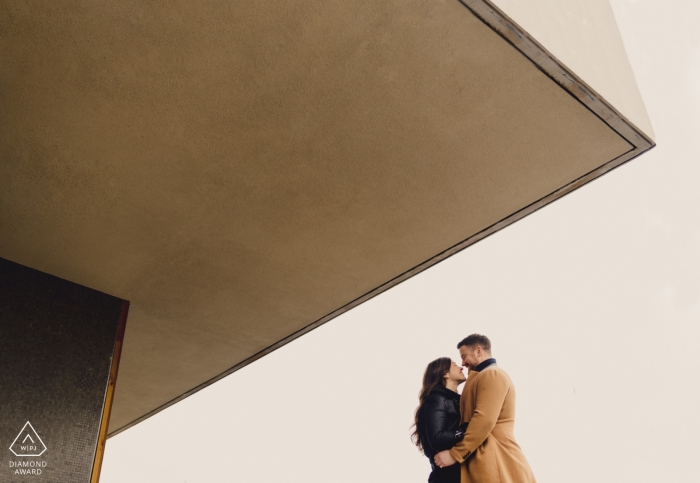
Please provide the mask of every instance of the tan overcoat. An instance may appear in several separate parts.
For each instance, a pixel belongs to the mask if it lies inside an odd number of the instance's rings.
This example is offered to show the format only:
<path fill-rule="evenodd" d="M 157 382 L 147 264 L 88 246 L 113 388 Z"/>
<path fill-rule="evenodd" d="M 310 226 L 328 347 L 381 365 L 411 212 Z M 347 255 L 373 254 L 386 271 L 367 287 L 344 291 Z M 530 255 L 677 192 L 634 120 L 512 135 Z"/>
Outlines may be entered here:
<path fill-rule="evenodd" d="M 462 422 L 469 422 L 466 433 L 462 441 L 453 447 L 450 452 L 455 459 L 461 463 L 461 483 L 537 483 L 521 449 L 515 440 L 513 431 L 515 411 L 515 391 L 511 380 L 503 370 L 492 364 L 479 373 L 471 370 L 461 396 L 460 407 Z"/>

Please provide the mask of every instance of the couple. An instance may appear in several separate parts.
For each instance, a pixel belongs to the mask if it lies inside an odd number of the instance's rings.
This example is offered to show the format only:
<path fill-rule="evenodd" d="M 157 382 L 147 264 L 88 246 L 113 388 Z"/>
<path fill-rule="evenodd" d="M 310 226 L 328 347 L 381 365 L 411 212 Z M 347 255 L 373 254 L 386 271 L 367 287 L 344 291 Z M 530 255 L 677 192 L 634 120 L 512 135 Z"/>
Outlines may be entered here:
<path fill-rule="evenodd" d="M 496 365 L 496 360 L 491 357 L 491 343 L 487 337 L 479 334 L 472 334 L 459 342 L 458 347 L 463 366 L 468 368 L 468 380 L 464 375 L 461 367 L 447 358 L 436 359 L 427 366 L 423 379 L 423 386 L 419 396 L 420 403 L 415 413 L 415 431 L 412 436 L 415 443 L 430 460 L 432 469 L 428 483 L 535 483 L 535 478 L 513 434 L 515 407 L 515 396 L 514 387 L 508 375 Z M 457 392 L 457 387 L 466 381 L 461 397 Z"/>

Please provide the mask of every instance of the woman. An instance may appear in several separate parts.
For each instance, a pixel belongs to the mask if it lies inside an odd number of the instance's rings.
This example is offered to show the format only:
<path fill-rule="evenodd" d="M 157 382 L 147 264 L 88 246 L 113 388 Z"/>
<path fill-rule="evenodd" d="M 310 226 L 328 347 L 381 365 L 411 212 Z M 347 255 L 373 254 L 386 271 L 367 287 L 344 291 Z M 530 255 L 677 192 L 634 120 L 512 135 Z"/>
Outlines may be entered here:
<path fill-rule="evenodd" d="M 415 430 L 411 437 L 413 441 L 429 460 L 432 468 L 428 481 L 430 483 L 460 483 L 460 465 L 456 464 L 445 468 L 437 467 L 434 462 L 434 456 L 439 452 L 453 447 L 463 437 L 465 426 L 460 427 L 459 395 L 456 388 L 466 380 L 461 367 L 450 359 L 445 357 L 433 361 L 427 366 L 423 378 L 423 385 L 419 395 L 419 405 L 415 413 Z"/>

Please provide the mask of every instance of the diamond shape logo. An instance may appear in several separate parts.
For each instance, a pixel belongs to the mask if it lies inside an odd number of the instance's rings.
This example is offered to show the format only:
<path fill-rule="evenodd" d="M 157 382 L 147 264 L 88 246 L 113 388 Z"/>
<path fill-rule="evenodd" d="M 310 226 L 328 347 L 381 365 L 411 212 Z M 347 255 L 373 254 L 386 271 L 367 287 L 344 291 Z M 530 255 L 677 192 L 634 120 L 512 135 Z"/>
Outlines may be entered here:
<path fill-rule="evenodd" d="M 41 456 L 47 449 L 47 448 L 29 421 L 28 420 L 9 448 L 16 456 L 21 457 Z"/>

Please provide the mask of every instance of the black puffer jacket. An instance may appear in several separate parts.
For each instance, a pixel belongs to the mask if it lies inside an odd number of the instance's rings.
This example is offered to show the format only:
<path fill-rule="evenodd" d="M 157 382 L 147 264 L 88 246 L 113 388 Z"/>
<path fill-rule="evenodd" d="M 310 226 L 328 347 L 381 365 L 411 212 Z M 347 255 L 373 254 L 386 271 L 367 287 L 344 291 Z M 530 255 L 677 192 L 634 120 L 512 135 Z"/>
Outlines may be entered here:
<path fill-rule="evenodd" d="M 463 436 L 463 428 L 460 429 L 459 394 L 442 386 L 436 386 L 424 400 L 420 411 L 418 429 L 423 446 L 424 453 L 430 461 L 433 472 L 430 477 L 429 482 L 448 481 L 453 481 L 456 476 L 459 483 L 459 465 L 442 469 L 434 466 L 434 457 L 438 452 L 452 448 Z"/>

